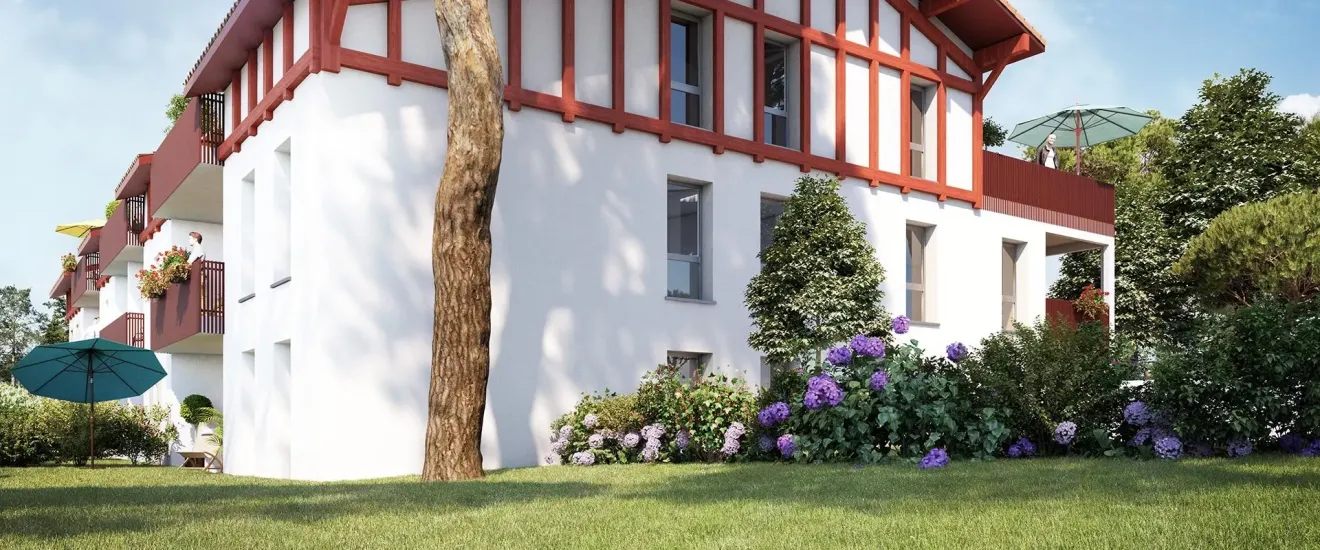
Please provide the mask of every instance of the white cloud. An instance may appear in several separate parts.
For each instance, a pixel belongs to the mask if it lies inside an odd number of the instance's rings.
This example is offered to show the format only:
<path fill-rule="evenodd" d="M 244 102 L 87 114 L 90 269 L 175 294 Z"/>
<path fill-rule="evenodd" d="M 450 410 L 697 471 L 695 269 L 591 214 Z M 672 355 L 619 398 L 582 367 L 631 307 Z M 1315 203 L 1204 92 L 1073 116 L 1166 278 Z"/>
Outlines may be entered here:
<path fill-rule="evenodd" d="M 1296 114 L 1310 120 L 1320 115 L 1320 95 L 1311 95 L 1302 93 L 1288 96 L 1283 99 L 1278 106 L 1279 110 L 1290 113 Z"/>

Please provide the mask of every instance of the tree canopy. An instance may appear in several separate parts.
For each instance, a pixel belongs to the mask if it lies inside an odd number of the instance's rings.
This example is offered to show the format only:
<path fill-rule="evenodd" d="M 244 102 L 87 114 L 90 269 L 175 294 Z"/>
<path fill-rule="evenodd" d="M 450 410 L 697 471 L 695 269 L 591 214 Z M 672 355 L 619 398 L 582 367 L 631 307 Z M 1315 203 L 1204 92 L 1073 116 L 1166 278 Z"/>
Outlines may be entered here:
<path fill-rule="evenodd" d="M 749 283 L 745 298 L 754 326 L 748 343 L 775 362 L 788 362 L 859 334 L 888 335 L 888 316 L 881 304 L 884 273 L 866 236 L 866 226 L 854 218 L 843 197 L 838 194 L 839 181 L 828 177 L 802 176 L 784 206 L 784 211 L 774 229 L 772 243 L 761 255 L 763 268 Z"/>

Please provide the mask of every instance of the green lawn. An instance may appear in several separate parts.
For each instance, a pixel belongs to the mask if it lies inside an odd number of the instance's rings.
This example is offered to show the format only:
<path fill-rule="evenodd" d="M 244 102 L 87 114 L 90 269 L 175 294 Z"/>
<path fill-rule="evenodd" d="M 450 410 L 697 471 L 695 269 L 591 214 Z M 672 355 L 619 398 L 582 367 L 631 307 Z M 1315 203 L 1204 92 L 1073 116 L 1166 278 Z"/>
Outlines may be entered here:
<path fill-rule="evenodd" d="M 1320 459 L 1263 457 L 1244 460 L 1190 460 L 1175 462 L 1052 459 L 985 463 L 956 462 L 941 471 L 922 471 L 910 466 L 849 467 L 764 464 L 532 468 L 497 472 L 476 483 L 424 484 L 413 478 L 337 483 L 281 482 L 151 467 L 0 469 L 0 548 L 646 548 L 829 548 L 1138 547 L 1151 548 L 1268 547 L 1295 548 L 1320 546 Z"/>

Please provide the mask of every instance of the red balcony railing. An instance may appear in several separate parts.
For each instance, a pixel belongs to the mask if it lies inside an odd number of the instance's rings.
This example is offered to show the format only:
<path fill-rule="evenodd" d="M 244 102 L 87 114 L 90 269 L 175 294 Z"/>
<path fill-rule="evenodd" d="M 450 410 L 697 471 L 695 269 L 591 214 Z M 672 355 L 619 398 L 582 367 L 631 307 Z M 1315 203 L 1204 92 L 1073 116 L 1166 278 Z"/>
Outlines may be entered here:
<path fill-rule="evenodd" d="M 187 107 L 166 136 L 153 156 L 151 161 L 150 184 L 151 189 L 148 213 L 150 217 L 156 217 L 157 211 L 194 171 L 200 165 L 223 166 L 218 154 L 218 148 L 224 137 L 223 109 L 224 101 L 222 94 L 208 94 L 191 99 Z"/>
<path fill-rule="evenodd" d="M 204 260 L 191 265 L 189 278 L 186 282 L 171 284 L 163 297 L 151 302 L 151 350 L 174 353 L 220 353 L 220 338 L 224 333 L 224 263 Z"/>
<path fill-rule="evenodd" d="M 1078 311 L 1072 301 L 1052 298 L 1046 298 L 1046 317 L 1052 319 L 1059 318 L 1074 326 L 1080 323 L 1091 320 Z M 1108 314 L 1103 314 L 1099 320 L 1107 325 L 1108 323 Z"/>
<path fill-rule="evenodd" d="M 1115 195 L 1113 186 L 1063 170 L 1053 169 L 1034 163 L 1016 159 L 988 151 L 983 151 L 983 188 L 987 209 L 1007 214 L 1088 231 L 1112 235 L 1115 216 Z"/>
<path fill-rule="evenodd" d="M 77 267 L 73 275 L 70 302 L 69 306 L 87 307 L 96 305 L 96 303 L 86 304 L 80 303 L 85 295 L 90 292 L 94 296 L 98 295 L 97 282 L 101 275 L 100 266 L 100 256 L 98 252 L 79 258 Z"/>
<path fill-rule="evenodd" d="M 123 260 L 120 255 L 127 247 L 142 247 L 140 233 L 145 229 L 146 221 L 146 201 L 145 196 L 134 196 L 121 201 L 106 223 L 101 232 L 101 253 L 106 266 L 118 266 L 116 260 Z M 132 261 L 142 261 L 140 257 Z M 117 271 L 111 274 L 122 274 Z"/>
<path fill-rule="evenodd" d="M 145 348 L 145 332 L 144 315 L 140 313 L 125 313 L 116 319 L 107 324 L 100 332 L 100 337 L 130 346 Z"/>

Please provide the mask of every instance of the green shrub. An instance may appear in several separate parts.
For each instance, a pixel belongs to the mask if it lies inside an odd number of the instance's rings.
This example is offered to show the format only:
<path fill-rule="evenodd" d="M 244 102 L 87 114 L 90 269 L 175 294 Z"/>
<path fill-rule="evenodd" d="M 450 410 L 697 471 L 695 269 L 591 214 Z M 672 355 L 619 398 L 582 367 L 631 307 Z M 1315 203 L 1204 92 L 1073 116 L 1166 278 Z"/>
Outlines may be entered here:
<path fill-rule="evenodd" d="M 636 394 L 620 395 L 607 390 L 583 397 L 573 410 L 563 415 L 551 424 L 553 442 L 558 440 L 561 427 L 571 427 L 569 439 L 556 444 L 558 459 L 567 464 L 574 453 L 590 451 L 598 464 L 638 462 L 642 459 L 643 443 L 629 448 L 621 443 L 630 433 L 640 437 L 646 426 L 657 424 L 665 429 L 656 460 L 661 462 L 702 461 L 717 461 L 729 458 L 720 453 L 725 432 L 734 421 L 750 427 L 755 410 L 755 397 L 742 379 L 713 375 L 699 375 L 691 382 L 682 379 L 676 367 L 663 365 L 645 375 Z M 599 448 L 592 448 L 589 443 L 592 435 L 600 435 L 604 441 Z M 687 432 L 688 444 L 681 447 L 676 443 L 679 431 Z M 591 414 L 597 423 L 589 428 L 584 420 Z"/>
<path fill-rule="evenodd" d="M 117 200 L 111 200 L 105 207 L 104 211 L 105 215 L 104 217 L 108 220 L 113 216 L 113 214 L 121 202 Z"/>
<path fill-rule="evenodd" d="M 188 424 L 195 426 L 205 421 L 206 409 L 213 409 L 212 401 L 208 397 L 197 394 L 193 394 L 184 398 L 180 405 L 180 416 Z"/>
<path fill-rule="evenodd" d="M 1204 301 L 1211 305 L 1248 305 L 1262 299 L 1279 299 L 1299 303 L 1320 295 L 1320 190 L 1284 195 L 1264 202 L 1243 204 L 1230 209 L 1216 217 L 1205 231 L 1191 240 L 1184 255 L 1174 266 L 1174 272 L 1192 282 Z"/>
<path fill-rule="evenodd" d="M 994 407 L 970 382 L 957 366 L 944 359 L 926 358 L 916 341 L 891 349 L 883 359 L 854 355 L 847 365 L 826 368 L 829 372 L 812 374 L 831 377 L 844 393 L 839 405 L 809 409 L 804 399 L 811 380 L 801 383 L 801 376 L 785 373 L 773 381 L 766 395 L 791 396 L 785 401 L 791 412 L 787 421 L 771 429 L 761 429 L 762 436 L 774 438 L 782 434 L 793 434 L 797 450 L 794 459 L 812 462 L 876 462 L 889 458 L 916 460 L 933 448 L 944 448 L 950 455 L 977 458 L 988 458 L 994 455 L 1008 437 L 1007 412 Z M 888 384 L 878 391 L 871 387 L 872 375 L 882 369 L 888 378 Z M 780 383 L 797 384 L 789 388 L 775 386 Z"/>
<path fill-rule="evenodd" d="M 90 432 L 88 405 L 30 396 L 25 390 L 6 385 L 0 386 L 0 466 L 27 466 L 50 462 L 84 464 L 88 460 Z M 145 407 L 106 402 L 96 404 L 96 458 L 123 457 L 135 463 L 160 461 L 169 451 L 170 444 L 177 439 L 177 430 L 166 422 L 170 411 L 163 407 Z"/>
<path fill-rule="evenodd" d="M 749 344 L 775 362 L 788 362 L 810 355 L 830 344 L 861 333 L 885 336 L 889 334 L 888 316 L 882 306 L 883 292 L 879 289 L 885 274 L 866 235 L 866 225 L 855 219 L 844 198 L 840 196 L 838 179 L 804 175 L 797 182 L 794 192 L 785 203 L 783 213 L 774 228 L 772 244 L 759 255 L 763 263 L 761 270 L 748 284 L 744 298 L 754 326 L 748 338 Z"/>
<path fill-rule="evenodd" d="M 1041 320 L 1032 325 L 1017 324 L 1013 330 L 996 333 L 984 339 L 979 349 L 964 365 L 973 383 L 989 391 L 999 405 L 1013 411 L 1009 424 L 1015 437 L 1027 437 L 1045 454 L 1065 451 L 1063 447 L 1053 444 L 1053 432 L 1060 422 L 1071 421 L 1077 425 L 1077 435 L 1072 446 L 1075 451 L 1097 455 L 1107 450 L 1113 433 L 1122 422 L 1122 409 L 1134 396 L 1134 391 L 1123 384 L 1133 375 L 1129 363 L 1115 351 L 1123 347 L 1112 343 L 1104 323 L 1089 322 L 1076 326 L 1056 320 Z"/>
<path fill-rule="evenodd" d="M 1320 298 L 1305 303 L 1295 304 L 1267 301 L 1210 316 L 1197 331 L 1196 339 L 1174 349 L 1163 349 L 1152 368 L 1152 403 L 1172 417 L 1175 429 L 1184 441 L 1219 445 L 1234 439 L 1263 440 L 1274 434 L 1291 432 L 1320 438 L 1320 309 Z"/>

